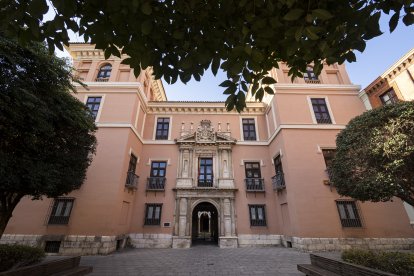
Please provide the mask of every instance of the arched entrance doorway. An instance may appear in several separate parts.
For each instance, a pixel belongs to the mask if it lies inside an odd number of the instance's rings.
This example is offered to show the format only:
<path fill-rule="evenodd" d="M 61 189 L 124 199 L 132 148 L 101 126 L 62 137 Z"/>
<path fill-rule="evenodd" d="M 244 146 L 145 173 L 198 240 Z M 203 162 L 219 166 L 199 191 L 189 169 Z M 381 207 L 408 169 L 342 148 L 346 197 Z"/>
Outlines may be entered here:
<path fill-rule="evenodd" d="M 201 202 L 193 209 L 192 218 L 192 244 L 218 244 L 218 212 L 215 206 L 208 202 Z"/>

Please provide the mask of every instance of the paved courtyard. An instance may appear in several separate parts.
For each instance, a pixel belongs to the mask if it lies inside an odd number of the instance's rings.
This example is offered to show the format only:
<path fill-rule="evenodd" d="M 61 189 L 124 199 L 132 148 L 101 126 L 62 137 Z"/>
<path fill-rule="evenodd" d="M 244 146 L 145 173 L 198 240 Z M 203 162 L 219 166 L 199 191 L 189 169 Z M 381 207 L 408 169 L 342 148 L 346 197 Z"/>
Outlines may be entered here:
<path fill-rule="evenodd" d="M 221 249 L 215 246 L 205 245 L 199 245 L 188 249 L 130 249 L 107 256 L 86 256 L 82 257 L 81 265 L 93 265 L 93 275 L 200 275 L 225 275 L 229 276 L 236 275 L 305 275 L 297 271 L 296 265 L 300 263 L 310 263 L 309 254 L 290 249 L 280 247 Z"/>

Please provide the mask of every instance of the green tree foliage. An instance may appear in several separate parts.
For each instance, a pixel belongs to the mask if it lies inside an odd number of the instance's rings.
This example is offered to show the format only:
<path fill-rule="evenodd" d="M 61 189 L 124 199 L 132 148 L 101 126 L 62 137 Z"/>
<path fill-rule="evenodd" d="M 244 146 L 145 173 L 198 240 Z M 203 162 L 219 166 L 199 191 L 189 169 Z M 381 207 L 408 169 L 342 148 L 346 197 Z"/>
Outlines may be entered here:
<path fill-rule="evenodd" d="M 23 196 L 30 196 L 36 200 L 42 196 L 53 197 L 60 196 L 80 187 L 85 178 L 86 170 L 90 163 L 92 154 L 95 150 L 96 141 L 94 134 L 96 128 L 92 117 L 86 106 L 70 94 L 75 89 L 72 85 L 71 69 L 65 61 L 50 54 L 42 44 L 35 44 L 25 49 L 13 41 L 0 36 L 0 238 L 14 209 Z"/>
<path fill-rule="evenodd" d="M 44 14 L 49 10 L 46 0 L 2 0 L 0 11 L 0 29 L 6 33 L 18 37 L 20 42 L 46 40 L 52 51 L 55 46 L 62 50 L 62 44 L 68 44 L 68 29 L 79 34 L 88 42 L 105 51 L 105 57 L 126 55 L 123 62 L 133 68 L 136 75 L 143 69 L 153 66 L 156 79 L 162 77 L 169 83 L 174 83 L 179 79 L 186 84 L 191 78 L 198 80 L 210 66 L 215 75 L 220 67 L 227 73 L 228 81 L 222 83 L 228 97 L 226 104 L 228 110 L 235 108 L 240 112 L 245 106 L 245 94 L 252 83 L 252 94 L 261 101 L 265 93 L 273 93 L 271 86 L 276 81 L 267 75 L 269 70 L 278 66 L 278 62 L 286 62 L 290 69 L 289 74 L 293 77 L 301 77 L 308 64 L 314 64 L 314 73 L 320 74 L 325 60 L 328 64 L 356 61 L 354 50 L 363 51 L 366 45 L 365 41 L 381 34 L 379 23 L 381 12 L 392 14 L 389 24 L 392 32 L 401 19 L 406 26 L 414 23 L 414 7 L 413 0 L 311 0 L 189 0 L 175 1 L 153 0 L 124 0 L 112 1 L 90 0 L 47 0 L 56 15 L 53 19 L 42 23 Z"/>
<path fill-rule="evenodd" d="M 353 119 L 337 137 L 337 152 L 332 167 L 332 181 L 340 195 L 349 196 L 362 201 L 387 201 L 396 196 L 414 206 L 414 102 L 402 102 L 396 104 L 384 106 L 367 112 Z"/>

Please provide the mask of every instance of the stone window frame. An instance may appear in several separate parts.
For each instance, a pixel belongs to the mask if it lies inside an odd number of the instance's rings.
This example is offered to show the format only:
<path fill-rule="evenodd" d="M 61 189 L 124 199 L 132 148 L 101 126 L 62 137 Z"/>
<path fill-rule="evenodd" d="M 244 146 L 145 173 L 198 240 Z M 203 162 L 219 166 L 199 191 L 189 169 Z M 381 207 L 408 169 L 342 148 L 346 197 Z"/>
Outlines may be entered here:
<path fill-rule="evenodd" d="M 102 79 L 109 80 L 110 76 L 111 76 L 113 67 L 111 63 L 107 62 L 104 62 L 99 68 L 96 76 L 96 80 L 100 80 Z M 110 70 L 104 68 L 108 66 L 110 67 Z M 101 76 L 101 72 L 103 75 L 105 76 Z M 108 74 L 109 71 L 109 76 Z"/>
<path fill-rule="evenodd" d="M 331 122 L 330 124 L 336 124 L 336 122 L 332 111 L 328 97 L 325 95 L 314 95 L 310 96 L 307 96 L 307 98 L 308 106 L 310 111 L 313 124 L 320 125 L 325 125 L 317 122 L 313 107 L 312 101 L 310 100 L 315 99 L 324 99 Z"/>
<path fill-rule="evenodd" d="M 172 116 L 166 116 L 158 115 L 156 116 L 155 116 L 153 132 L 153 139 L 151 140 L 158 141 L 166 141 L 171 140 L 171 136 L 172 122 L 173 121 Z M 160 118 L 167 118 L 169 119 L 168 132 L 167 139 L 163 139 L 157 138 L 157 133 L 158 119 L 162 119 Z"/>
<path fill-rule="evenodd" d="M 258 129 L 257 116 L 240 116 L 240 135 L 241 141 L 252 142 L 256 141 L 260 141 L 259 133 Z M 243 119 L 253 119 L 254 121 L 255 129 L 255 133 L 256 139 L 254 140 L 245 140 L 243 126 Z"/>
<path fill-rule="evenodd" d="M 89 97 L 90 98 L 94 98 L 101 97 L 101 101 L 100 102 L 98 111 L 95 118 L 95 122 L 99 122 L 100 120 L 101 115 L 103 108 L 105 100 L 105 94 L 86 94 L 84 99 L 84 103 L 86 107 L 87 105 Z"/>

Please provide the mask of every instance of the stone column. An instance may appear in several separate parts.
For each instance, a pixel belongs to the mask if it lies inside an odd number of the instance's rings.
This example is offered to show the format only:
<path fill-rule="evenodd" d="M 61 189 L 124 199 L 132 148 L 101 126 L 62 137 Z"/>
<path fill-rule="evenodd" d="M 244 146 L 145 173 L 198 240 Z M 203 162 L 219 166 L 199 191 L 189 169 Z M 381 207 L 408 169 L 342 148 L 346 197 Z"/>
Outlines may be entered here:
<path fill-rule="evenodd" d="M 231 224 L 231 210 L 230 201 L 227 197 L 223 202 L 224 223 L 224 236 L 229 237 L 227 236 L 231 236 L 232 229 Z"/>
<path fill-rule="evenodd" d="M 187 200 L 186 198 L 182 198 L 180 199 L 179 216 L 179 236 L 185 236 L 186 234 L 187 216 Z"/>

